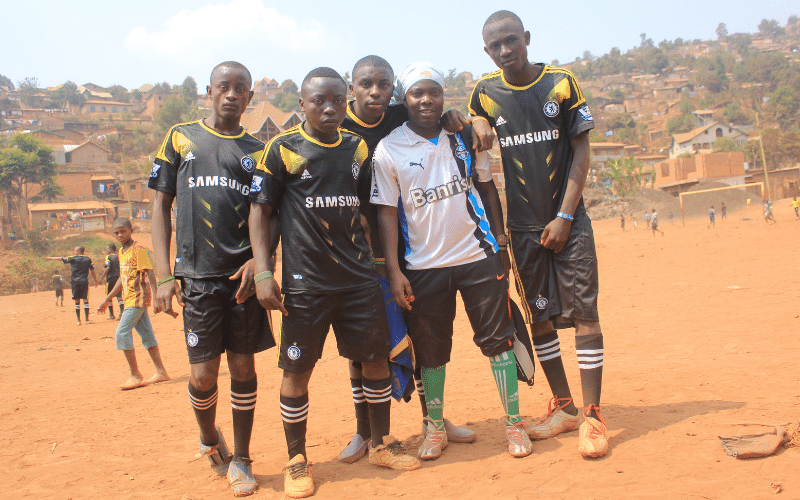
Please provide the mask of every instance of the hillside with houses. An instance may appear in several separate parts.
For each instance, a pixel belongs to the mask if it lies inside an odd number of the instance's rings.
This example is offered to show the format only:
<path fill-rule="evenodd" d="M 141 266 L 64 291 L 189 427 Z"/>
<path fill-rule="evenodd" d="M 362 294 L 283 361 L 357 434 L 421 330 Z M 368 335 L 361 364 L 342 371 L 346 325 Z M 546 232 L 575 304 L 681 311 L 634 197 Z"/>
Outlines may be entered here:
<path fill-rule="evenodd" d="M 772 198 L 800 196 L 800 21 L 793 15 L 786 26 L 764 19 L 755 34 L 729 34 L 721 23 L 714 39 L 655 42 L 642 33 L 640 46 L 624 52 L 616 48 L 599 57 L 588 52 L 570 63 L 550 62 L 570 70 L 578 77 L 597 126 L 590 134 L 592 169 L 589 182 L 612 196 L 626 196 L 621 183 L 654 188 L 676 196 L 707 180 L 732 185 L 764 181 L 766 167 Z M 11 150 L 31 138 L 50 152 L 54 176 L 5 189 L 0 214 L 2 237 L 23 233 L 27 228 L 88 227 L 82 220 L 102 219 L 120 215 L 145 218 L 152 205 L 152 195 L 146 187 L 152 159 L 165 133 L 173 124 L 208 116 L 211 105 L 190 76 L 181 84 L 149 83 L 135 89 L 68 82 L 55 87 L 40 88 L 34 77 L 15 82 L 0 73 L 0 149 Z M 241 122 L 245 129 L 264 142 L 302 121 L 296 83 L 265 78 L 254 81 L 254 98 Z M 447 106 L 466 111 L 466 102 L 478 76 L 452 69 L 446 77 Z M 498 150 L 494 152 L 495 179 L 503 186 Z"/>

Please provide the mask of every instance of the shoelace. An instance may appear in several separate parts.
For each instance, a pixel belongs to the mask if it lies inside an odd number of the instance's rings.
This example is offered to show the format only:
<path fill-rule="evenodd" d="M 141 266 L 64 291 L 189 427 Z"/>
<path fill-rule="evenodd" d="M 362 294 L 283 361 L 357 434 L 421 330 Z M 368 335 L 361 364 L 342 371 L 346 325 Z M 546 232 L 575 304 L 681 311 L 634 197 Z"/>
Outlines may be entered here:
<path fill-rule="evenodd" d="M 394 456 L 403 455 L 405 452 L 400 441 L 396 441 L 386 446 L 386 450 L 390 452 Z"/>
<path fill-rule="evenodd" d="M 561 399 L 556 396 L 554 396 L 550 401 L 548 405 L 548 411 L 547 416 L 538 422 L 537 425 L 544 423 L 548 419 L 553 416 L 555 412 L 561 410 L 570 404 L 574 400 L 571 398 L 561 398 Z M 558 404 L 562 401 L 566 402 L 561 405 Z"/>
<path fill-rule="evenodd" d="M 586 408 L 585 413 L 585 417 L 591 417 L 591 413 L 593 410 L 597 420 L 606 428 L 606 423 L 600 414 L 600 409 L 596 404 L 592 404 Z M 593 426 L 591 426 L 590 432 L 590 436 L 594 437 L 602 435 L 602 432 Z"/>
<path fill-rule="evenodd" d="M 308 469 L 308 462 L 300 462 L 287 467 L 287 469 L 292 479 L 296 479 L 309 476 Z"/>
<path fill-rule="evenodd" d="M 513 429 L 509 429 L 508 434 L 509 441 L 511 441 L 514 445 L 518 446 L 522 446 L 524 441 L 522 437 L 522 428 L 518 427 L 519 423 L 509 427 L 513 427 Z"/>

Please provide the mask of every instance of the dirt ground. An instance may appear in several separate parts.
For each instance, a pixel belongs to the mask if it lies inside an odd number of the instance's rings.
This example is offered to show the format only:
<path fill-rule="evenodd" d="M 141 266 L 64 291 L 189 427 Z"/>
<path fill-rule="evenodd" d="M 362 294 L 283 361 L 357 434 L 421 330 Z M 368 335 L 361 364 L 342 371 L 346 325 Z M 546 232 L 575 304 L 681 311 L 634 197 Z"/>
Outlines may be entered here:
<path fill-rule="evenodd" d="M 777 225 L 766 225 L 757 206 L 743 207 L 709 229 L 705 218 L 670 224 L 662 214 L 663 236 L 653 237 L 640 221 L 639 229 L 622 232 L 616 219 L 595 222 L 601 281 L 600 311 L 606 347 L 602 414 L 609 425 L 610 451 L 604 459 L 584 460 L 577 453 L 577 431 L 535 443 L 532 456 L 516 460 L 507 455 L 500 405 L 489 366 L 473 343 L 464 310 L 458 310 L 454 355 L 448 371 L 445 416 L 479 433 L 475 444 L 450 444 L 441 458 L 407 474 L 377 469 L 364 460 L 348 466 L 335 460 L 356 429 L 346 365 L 330 341 L 312 379 L 308 447 L 317 486 L 316 498 L 608 498 L 770 498 L 770 483 L 782 483 L 780 498 L 800 498 L 799 449 L 784 449 L 765 459 L 737 460 L 724 454 L 717 436 L 740 433 L 742 423 L 789 425 L 800 418 L 797 361 L 800 357 L 800 265 L 797 260 L 800 226 L 786 200 L 775 202 Z M 188 372 L 181 321 L 162 315 L 152 317 L 172 381 L 127 392 L 116 389 L 127 378 L 125 358 L 113 348 L 116 323 L 95 315 L 93 324 L 76 327 L 72 303 L 55 309 L 51 292 L 0 297 L 0 379 L 3 389 L 0 399 L 0 489 L 2 498 L 107 499 L 163 498 L 189 500 L 232 499 L 226 480 L 215 479 L 205 461 L 192 461 L 199 439 L 187 395 Z M 278 405 L 279 372 L 274 349 L 257 356 L 259 395 L 252 449 L 255 473 L 261 487 L 255 498 L 283 498 L 281 470 L 287 459 Z M 419 446 L 420 412 L 417 400 L 393 405 L 392 433 L 413 447 Z M 529 420 L 545 413 L 550 390 L 540 370 L 534 387 L 521 387 L 521 410 Z M 564 359 L 573 392 L 580 401 L 580 383 L 571 330 L 561 334 Z M 218 420 L 232 444 L 227 370 L 222 368 Z M 154 370 L 137 337 L 137 354 L 145 378 Z M 101 288 L 91 288 L 91 304 L 96 308 Z M 149 247 L 149 234 L 139 239 Z"/>

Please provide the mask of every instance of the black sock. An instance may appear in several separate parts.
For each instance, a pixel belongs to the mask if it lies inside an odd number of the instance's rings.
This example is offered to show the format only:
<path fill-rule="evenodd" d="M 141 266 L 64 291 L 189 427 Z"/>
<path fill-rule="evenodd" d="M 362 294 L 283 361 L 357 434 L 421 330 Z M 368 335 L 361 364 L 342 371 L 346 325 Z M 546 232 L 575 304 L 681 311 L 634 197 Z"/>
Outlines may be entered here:
<path fill-rule="evenodd" d="M 90 306 L 89 306 L 88 302 L 85 301 L 84 304 L 84 310 L 86 321 L 90 320 L 89 319 L 89 310 Z"/>
<path fill-rule="evenodd" d="M 120 316 L 124 310 L 124 304 L 123 300 L 118 300 L 118 304 L 119 310 Z"/>
<path fill-rule="evenodd" d="M 428 416 L 427 407 L 425 396 L 424 386 L 421 377 L 421 367 L 416 367 L 414 373 L 414 377 L 416 389 L 418 396 L 420 400 L 423 420 Z"/>
<path fill-rule="evenodd" d="M 113 301 L 113 299 L 111 303 L 110 301 L 108 306 L 109 316 L 114 316 Z"/>
<path fill-rule="evenodd" d="M 235 451 L 234 456 L 238 458 L 249 458 L 249 447 L 251 439 L 257 395 L 257 376 L 250 380 L 242 382 L 231 379 L 230 385 L 231 389 L 232 422 L 233 426 Z"/>
<path fill-rule="evenodd" d="M 375 447 L 382 444 L 383 437 L 389 434 L 390 428 L 391 383 L 391 378 L 379 380 L 370 380 L 363 377 L 363 387 L 365 396 L 368 403 L 370 420 L 372 446 Z"/>
<path fill-rule="evenodd" d="M 300 454 L 307 458 L 305 444 L 306 446 L 306 437 L 307 421 L 309 409 L 309 401 L 308 394 L 294 398 L 280 395 L 280 404 L 281 414 L 288 451 L 290 459 Z"/>
<path fill-rule="evenodd" d="M 600 406 L 600 402 L 602 383 L 602 371 L 604 354 L 603 339 L 603 333 L 576 337 L 576 348 L 582 385 L 583 401 L 584 408 L 591 405 Z M 590 416 L 596 418 L 596 413 L 592 408 Z"/>
<path fill-rule="evenodd" d="M 560 342 L 556 329 L 550 332 L 533 338 L 534 347 L 538 359 L 547 379 L 552 392 L 554 396 L 560 399 L 572 399 L 561 355 Z M 572 415 L 577 415 L 578 411 L 573 402 L 570 402 L 563 410 Z"/>
<path fill-rule="evenodd" d="M 75 305 L 75 311 L 78 322 L 80 322 L 81 318 L 80 313 L 80 305 L 81 304 L 77 303 Z"/>
<path fill-rule="evenodd" d="M 216 383 L 209 391 L 201 391 L 193 386 L 190 381 L 188 388 L 189 395 L 196 419 L 201 431 L 202 436 L 201 441 L 205 446 L 213 446 L 218 444 L 218 436 L 215 427 L 216 404 L 218 397 L 218 389 Z"/>
<path fill-rule="evenodd" d="M 365 397 L 362 385 L 363 383 L 361 378 L 357 379 L 350 378 L 357 423 L 357 432 L 365 441 L 371 437 L 369 410 L 368 409 L 368 404 Z"/>

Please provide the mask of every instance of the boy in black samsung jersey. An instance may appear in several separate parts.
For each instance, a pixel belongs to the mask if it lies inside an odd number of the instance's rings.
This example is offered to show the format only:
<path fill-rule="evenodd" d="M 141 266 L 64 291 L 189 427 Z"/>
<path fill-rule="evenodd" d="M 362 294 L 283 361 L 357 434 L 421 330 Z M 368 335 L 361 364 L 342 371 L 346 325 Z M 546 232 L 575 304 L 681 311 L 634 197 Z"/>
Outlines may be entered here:
<path fill-rule="evenodd" d="M 120 275 L 119 259 L 117 255 L 117 246 L 112 243 L 107 246 L 107 253 L 103 272 L 100 278 L 102 282 L 105 278 L 106 286 L 106 294 L 110 293 L 119 279 Z M 122 297 L 122 291 L 116 297 L 118 302 L 120 317 L 124 309 Z M 108 319 L 115 319 L 112 300 L 108 305 Z"/>
<path fill-rule="evenodd" d="M 358 182 L 358 191 L 361 213 L 367 220 L 372 233 L 369 239 L 378 275 L 389 283 L 384 259 L 385 255 L 378 233 L 377 207 L 370 202 L 372 179 L 372 158 L 374 149 L 380 141 L 408 120 L 408 110 L 402 103 L 390 104 L 394 88 L 394 73 L 390 64 L 380 56 L 370 55 L 358 60 L 353 68 L 350 89 L 353 99 L 348 103 L 346 116 L 341 128 L 357 133 L 364 139 L 368 148 L 368 156 L 360 170 Z M 350 361 L 350 377 L 357 422 L 356 433 L 347 446 L 339 455 L 339 460 L 346 463 L 355 462 L 366 454 L 370 438 L 370 424 L 368 406 L 362 387 L 363 383 L 360 363 Z M 450 442 L 472 442 L 477 438 L 474 431 L 453 424 L 445 418 L 445 426 Z M 456 110 L 450 110 L 441 117 L 444 128 L 452 132 L 458 131 L 467 120 Z M 424 391 L 419 368 L 416 368 L 414 376 L 423 414 L 423 436 L 427 431 L 427 425 L 424 420 L 427 416 Z M 404 248 L 400 248 L 401 266 Z"/>
<path fill-rule="evenodd" d="M 90 271 L 97 287 L 99 283 L 91 258 L 84 255 L 85 249 L 82 245 L 74 248 L 75 255 L 67 257 L 46 257 L 47 260 L 61 261 L 65 264 L 70 264 L 71 270 L 71 274 L 70 278 L 72 291 L 72 297 L 75 302 L 75 310 L 77 318 L 77 325 L 81 326 L 80 311 L 80 300 L 84 301 L 85 322 L 89 323 L 88 285 L 88 276 Z"/>
<path fill-rule="evenodd" d="M 156 269 L 159 279 L 154 310 L 176 315 L 171 308 L 173 295 L 183 307 L 185 336 L 191 369 L 189 396 L 201 433 L 201 454 L 207 457 L 216 471 L 227 476 L 235 496 L 250 495 L 259 487 L 251 471 L 249 452 L 257 391 L 254 355 L 275 345 L 266 313 L 253 295 L 253 263 L 248 231 L 249 195 L 256 163 L 260 160 L 265 145 L 243 130 L 240 119 L 253 95 L 251 74 L 241 63 L 225 62 L 213 69 L 207 92 L 213 103 L 211 116 L 203 120 L 174 126 L 167 135 L 154 163 L 149 184 L 156 191 L 153 220 L 153 241 Z M 231 379 L 231 400 L 235 449 L 232 460 L 215 421 L 220 358 L 226 352 Z M 176 255 L 174 271 L 170 271 L 169 254 L 171 227 L 170 210 L 174 200 L 176 205 Z"/>
<path fill-rule="evenodd" d="M 365 237 L 357 188 L 360 171 L 368 155 L 368 146 L 360 136 L 340 128 L 346 112 L 346 85 L 337 72 L 329 68 L 317 68 L 307 75 L 301 86 L 301 103 L 306 119 L 303 123 L 277 136 L 270 141 L 254 176 L 251 191 L 250 229 L 256 265 L 256 285 L 258 300 L 266 309 L 279 309 L 284 315 L 280 340 L 279 365 L 284 371 L 279 400 L 290 461 L 285 468 L 284 485 L 286 495 L 295 498 L 313 495 L 314 485 L 306 456 L 306 429 L 309 406 L 308 384 L 314 367 L 321 355 L 327 333 L 332 324 L 341 356 L 362 363 L 364 392 L 369 406 L 371 429 L 369 460 L 374 465 L 404 470 L 420 468 L 419 460 L 405 453 L 398 441 L 389 436 L 391 387 L 387 358 L 390 352 L 388 329 L 381 290 Z M 270 228 L 269 216 L 277 208 L 280 213 L 283 252 L 281 289 L 269 270 Z"/>
<path fill-rule="evenodd" d="M 530 36 L 516 15 L 507 11 L 499 11 L 488 18 L 483 28 L 485 51 L 500 69 L 479 80 L 471 96 L 470 113 L 483 119 L 472 122 L 485 136 L 493 127 L 499 140 L 506 182 L 508 243 L 513 252 L 518 289 L 531 330 L 535 349 L 554 396 L 547 417 L 527 430 L 532 439 L 543 439 L 578 428 L 580 416 L 573 402 L 561 358 L 559 339 L 555 328 L 575 327 L 577 354 L 582 382 L 585 419 L 580 426 L 578 449 L 584 457 L 602 457 L 608 450 L 605 423 L 599 413 L 603 358 L 603 339 L 597 310 L 598 280 L 597 262 L 591 222 L 583 206 L 582 193 L 589 166 L 588 132 L 595 125 L 577 81 L 569 71 L 527 61 L 527 52 Z M 498 235 L 498 243 L 505 244 L 506 235 Z"/>

